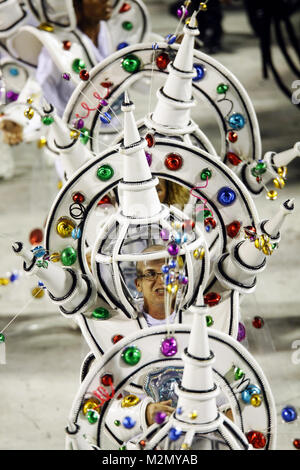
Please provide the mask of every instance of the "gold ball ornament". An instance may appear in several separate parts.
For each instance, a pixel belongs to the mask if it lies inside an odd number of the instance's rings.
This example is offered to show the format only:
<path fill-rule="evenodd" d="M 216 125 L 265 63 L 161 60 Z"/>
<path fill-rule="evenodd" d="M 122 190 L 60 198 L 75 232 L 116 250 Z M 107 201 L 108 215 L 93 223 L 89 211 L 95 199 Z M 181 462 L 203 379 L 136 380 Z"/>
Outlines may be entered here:
<path fill-rule="evenodd" d="M 0 286 L 5 286 L 9 284 L 10 280 L 7 278 L 0 278 Z"/>
<path fill-rule="evenodd" d="M 83 414 L 86 415 L 89 410 L 97 410 L 100 414 L 100 401 L 95 398 L 88 398 L 84 403 L 82 409 Z"/>
<path fill-rule="evenodd" d="M 75 140 L 79 138 L 80 136 L 80 131 L 76 130 L 71 130 L 70 134 L 70 138 Z"/>
<path fill-rule="evenodd" d="M 63 217 L 59 219 L 57 224 L 56 226 L 56 230 L 59 236 L 63 238 L 66 238 L 71 236 L 72 232 L 75 227 L 75 225 L 72 220 L 66 217 Z"/>
<path fill-rule="evenodd" d="M 28 108 L 26 108 L 24 112 L 24 116 L 29 120 L 31 120 L 33 118 L 34 114 L 34 110 L 30 107 Z"/>
<path fill-rule="evenodd" d="M 196 419 L 198 417 L 198 413 L 195 411 L 194 411 L 190 413 L 189 416 L 190 419 Z"/>
<path fill-rule="evenodd" d="M 285 181 L 284 181 L 283 177 L 278 177 L 274 179 L 273 178 L 273 183 L 276 188 L 279 189 L 283 189 L 285 185 Z"/>
<path fill-rule="evenodd" d="M 282 177 L 283 178 L 285 178 L 287 175 L 287 167 L 285 166 L 281 167 L 278 167 L 277 170 L 278 175 Z"/>
<path fill-rule="evenodd" d="M 190 446 L 186 443 L 184 443 L 181 445 L 181 449 L 184 450 L 190 450 Z"/>
<path fill-rule="evenodd" d="M 206 3 L 202 2 L 201 2 L 199 6 L 201 12 L 202 11 L 207 11 L 207 7 L 208 8 Z"/>
<path fill-rule="evenodd" d="M 130 395 L 128 395 L 123 398 L 121 403 L 121 407 L 124 408 L 135 406 L 140 402 L 140 398 L 132 394 Z"/>
<path fill-rule="evenodd" d="M 58 181 L 57 186 L 58 191 L 59 190 L 63 187 L 63 183 L 60 179 L 60 181 Z"/>
<path fill-rule="evenodd" d="M 250 404 L 254 407 L 259 407 L 261 405 L 262 401 L 262 400 L 261 396 L 257 394 L 253 394 L 250 399 Z"/>
<path fill-rule="evenodd" d="M 50 257 L 50 261 L 55 263 L 60 261 L 60 254 L 59 252 L 55 252 L 51 254 Z"/>
<path fill-rule="evenodd" d="M 46 145 L 47 141 L 45 137 L 41 137 L 38 141 L 37 143 L 37 147 L 41 149 L 42 148 Z"/>
<path fill-rule="evenodd" d="M 278 195 L 277 191 L 273 190 L 269 190 L 271 191 L 268 191 L 267 196 L 266 195 L 267 199 L 272 200 L 276 200 L 278 196 Z"/>
<path fill-rule="evenodd" d="M 28 104 L 32 104 L 33 102 L 33 101 L 32 97 L 28 97 L 26 101 Z"/>
<path fill-rule="evenodd" d="M 176 294 L 178 290 L 178 285 L 174 285 L 170 284 L 167 287 L 167 292 L 170 294 Z"/>
<path fill-rule="evenodd" d="M 43 297 L 44 295 L 44 291 L 43 289 L 39 287 L 36 287 L 32 289 L 31 293 L 33 297 L 39 299 Z"/>
<path fill-rule="evenodd" d="M 46 22 L 41 23 L 38 27 L 38 29 L 48 32 L 52 32 L 54 31 L 54 27 L 50 24 Z"/>

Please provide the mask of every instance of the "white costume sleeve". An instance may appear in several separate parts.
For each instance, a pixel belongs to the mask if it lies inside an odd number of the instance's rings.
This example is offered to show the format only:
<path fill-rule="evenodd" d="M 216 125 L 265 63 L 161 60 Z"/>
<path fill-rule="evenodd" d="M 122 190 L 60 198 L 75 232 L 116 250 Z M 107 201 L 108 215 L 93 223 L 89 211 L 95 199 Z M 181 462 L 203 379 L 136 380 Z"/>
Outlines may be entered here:
<path fill-rule="evenodd" d="M 153 403 L 153 400 L 149 397 L 145 397 L 145 395 L 140 395 L 140 400 L 136 405 L 128 407 L 122 407 L 122 399 L 113 401 L 106 417 L 106 424 L 113 435 L 122 442 L 126 442 L 142 433 L 146 431 L 148 427 L 146 420 L 146 409 L 149 403 Z M 133 427 L 127 429 L 123 424 L 125 417 L 130 417 L 133 423 L 135 423 Z"/>

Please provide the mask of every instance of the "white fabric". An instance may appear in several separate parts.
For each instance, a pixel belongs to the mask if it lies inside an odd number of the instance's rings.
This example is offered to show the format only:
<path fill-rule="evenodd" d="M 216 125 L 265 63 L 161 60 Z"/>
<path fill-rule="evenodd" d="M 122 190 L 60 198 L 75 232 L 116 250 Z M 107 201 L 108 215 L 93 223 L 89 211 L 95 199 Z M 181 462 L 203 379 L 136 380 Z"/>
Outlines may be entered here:
<path fill-rule="evenodd" d="M 56 108 L 58 115 L 62 116 L 68 101 L 75 88 L 74 84 L 69 81 L 64 80 L 62 77 L 63 70 L 59 70 L 52 60 L 45 46 L 43 48 L 39 56 L 36 74 L 36 78 L 42 88 L 44 96 L 48 102 L 52 104 Z M 88 45 L 96 59 L 97 62 L 100 62 L 110 54 L 109 47 L 108 32 L 106 22 L 102 21 L 100 23 L 100 30 L 98 36 L 98 49 L 93 43 L 89 37 L 84 34 L 82 34 L 85 44 Z"/>
<path fill-rule="evenodd" d="M 166 319 L 161 319 L 161 320 L 151 317 L 148 313 L 144 312 L 143 313 L 143 314 L 149 327 L 166 324 Z M 175 317 L 175 312 L 174 312 L 170 315 L 169 320 L 170 323 L 174 323 Z"/>

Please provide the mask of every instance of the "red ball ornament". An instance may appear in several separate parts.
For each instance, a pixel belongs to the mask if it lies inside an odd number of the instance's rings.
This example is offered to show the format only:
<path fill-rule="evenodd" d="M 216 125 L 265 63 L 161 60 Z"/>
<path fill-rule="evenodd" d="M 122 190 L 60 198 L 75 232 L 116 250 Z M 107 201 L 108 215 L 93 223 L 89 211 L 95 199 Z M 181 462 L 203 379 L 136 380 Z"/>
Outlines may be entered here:
<path fill-rule="evenodd" d="M 235 166 L 239 165 L 242 161 L 236 154 L 232 152 L 228 152 L 226 155 L 227 159 L 231 164 Z"/>
<path fill-rule="evenodd" d="M 210 225 L 212 228 L 213 230 L 216 226 L 216 222 L 214 218 L 212 217 L 208 217 L 204 220 L 204 224 L 205 226 Z"/>
<path fill-rule="evenodd" d="M 256 449 L 262 449 L 265 447 L 266 443 L 266 439 L 264 435 L 261 432 L 257 431 L 251 431 L 246 434 L 246 438 L 247 437 L 249 443 Z"/>
<path fill-rule="evenodd" d="M 169 55 L 167 53 L 163 52 L 164 53 L 159 54 L 156 59 L 156 63 L 157 67 L 161 70 L 165 70 L 167 67 L 170 61 Z"/>
<path fill-rule="evenodd" d="M 88 81 L 89 79 L 89 74 L 87 70 L 84 69 L 80 71 L 79 75 L 81 80 L 84 81 Z"/>
<path fill-rule="evenodd" d="M 204 296 L 204 304 L 210 306 L 208 307 L 212 307 L 216 305 L 220 302 L 221 298 L 221 297 L 218 293 L 212 292 L 210 292 L 205 295 Z"/>
<path fill-rule="evenodd" d="M 108 386 L 112 385 L 113 381 L 113 376 L 110 374 L 106 374 L 101 377 L 101 383 L 106 386 Z"/>
<path fill-rule="evenodd" d="M 84 202 L 85 198 L 83 194 L 79 192 L 75 193 L 72 197 L 72 198 L 75 203 L 79 203 L 82 204 Z"/>
<path fill-rule="evenodd" d="M 252 323 L 253 327 L 257 329 L 261 329 L 264 325 L 264 321 L 262 317 L 258 316 L 255 316 L 252 321 Z"/>
<path fill-rule="evenodd" d="M 155 142 L 154 136 L 151 134 L 147 134 L 145 137 L 145 139 L 147 142 L 148 147 L 150 148 L 154 146 Z"/>
<path fill-rule="evenodd" d="M 241 223 L 238 221 L 234 221 L 228 225 L 227 226 L 226 228 L 227 234 L 230 238 L 234 238 L 239 234 L 241 226 Z"/>
<path fill-rule="evenodd" d="M 235 143 L 238 139 L 238 134 L 234 131 L 229 131 L 228 135 L 228 139 L 231 143 Z"/>
<path fill-rule="evenodd" d="M 72 41 L 66 40 L 64 41 L 63 42 L 63 49 L 67 51 L 69 51 L 71 47 L 72 43 L 70 42 Z"/>
<path fill-rule="evenodd" d="M 123 13 L 129 11 L 131 9 L 131 5 L 128 3 L 124 3 L 119 10 L 119 13 Z"/>
<path fill-rule="evenodd" d="M 107 196 L 105 196 L 100 200 L 98 201 L 97 205 L 99 206 L 105 204 L 112 204 L 111 199 L 110 200 L 109 196 L 105 195 Z"/>
<path fill-rule="evenodd" d="M 141 440 L 139 443 L 141 447 L 145 447 L 146 445 L 146 444 L 145 440 Z"/>
<path fill-rule="evenodd" d="M 294 439 L 293 444 L 296 449 L 300 450 L 300 439 Z"/>
<path fill-rule="evenodd" d="M 119 334 L 116 335 L 115 334 L 112 338 L 112 343 L 115 344 L 124 338 L 125 337 Z"/>
<path fill-rule="evenodd" d="M 29 237 L 29 241 L 31 244 L 32 245 L 39 245 L 43 240 L 43 231 L 40 229 L 35 229 L 31 231 Z"/>
<path fill-rule="evenodd" d="M 184 232 L 188 232 L 188 233 L 192 231 L 193 230 L 195 226 L 195 222 L 192 220 L 188 220 L 184 221 L 182 225 L 182 229 Z"/>
<path fill-rule="evenodd" d="M 172 171 L 176 171 L 180 169 L 182 167 L 183 161 L 182 157 L 180 155 L 173 153 L 171 153 L 167 155 L 165 159 L 165 165 L 168 169 Z"/>

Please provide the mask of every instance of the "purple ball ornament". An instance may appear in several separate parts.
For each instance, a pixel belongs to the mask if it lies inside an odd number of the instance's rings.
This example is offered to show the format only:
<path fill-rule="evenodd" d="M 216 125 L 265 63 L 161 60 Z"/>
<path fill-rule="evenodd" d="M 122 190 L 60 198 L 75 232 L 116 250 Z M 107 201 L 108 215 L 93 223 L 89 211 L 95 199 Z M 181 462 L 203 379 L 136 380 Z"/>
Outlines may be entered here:
<path fill-rule="evenodd" d="M 185 276 L 183 276 L 181 280 L 181 282 L 183 285 L 187 285 L 188 283 L 188 278 Z"/>
<path fill-rule="evenodd" d="M 145 151 L 146 158 L 149 166 L 150 167 L 152 163 L 152 154 L 148 152 Z"/>
<path fill-rule="evenodd" d="M 8 90 L 10 91 L 7 91 L 6 96 L 7 100 L 11 102 L 17 101 L 17 100 L 19 96 L 19 94 L 12 91 L 13 90 Z"/>
<path fill-rule="evenodd" d="M 100 99 L 100 104 L 103 106 L 107 106 L 108 104 L 108 102 L 106 100 L 102 99 L 101 101 Z"/>
<path fill-rule="evenodd" d="M 84 127 L 84 123 L 83 119 L 78 119 L 78 120 L 74 122 L 74 127 L 79 130 L 83 128 Z"/>
<path fill-rule="evenodd" d="M 244 325 L 240 322 L 239 322 L 238 326 L 238 330 L 237 341 L 241 342 L 242 341 L 246 338 L 246 330 Z"/>
<path fill-rule="evenodd" d="M 168 415 L 164 412 L 157 412 L 155 415 L 154 419 L 157 424 L 162 424 L 165 420 L 167 416 Z"/>
<path fill-rule="evenodd" d="M 168 230 L 166 229 L 162 229 L 160 232 L 160 237 L 161 237 L 163 241 L 168 241 L 169 239 L 169 235 L 170 235 Z"/>
<path fill-rule="evenodd" d="M 176 355 L 177 351 L 178 351 L 177 342 L 175 338 L 173 337 L 168 337 L 163 340 L 161 344 L 161 353 L 166 357 L 170 357 Z"/>
<path fill-rule="evenodd" d="M 186 18 L 188 16 L 188 12 L 187 8 L 185 8 L 182 4 L 182 7 L 177 9 L 177 17 L 180 19 L 182 17 Z"/>
<path fill-rule="evenodd" d="M 174 257 L 178 255 L 179 251 L 179 247 L 176 243 L 172 242 L 170 244 L 169 242 L 168 249 L 168 253 L 172 256 Z"/>
<path fill-rule="evenodd" d="M 71 77 L 69 73 L 63 73 L 62 76 L 63 79 L 67 81 L 70 81 Z"/>

